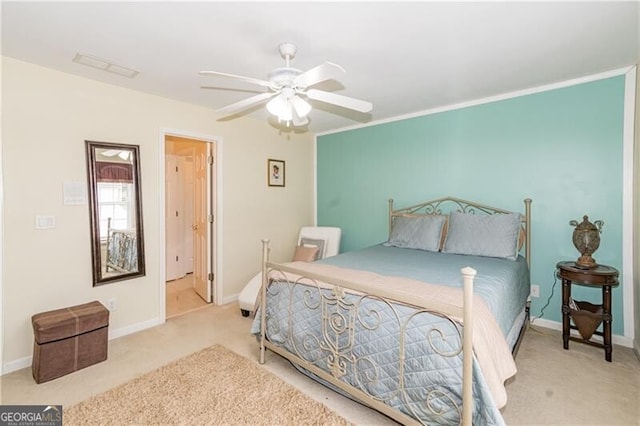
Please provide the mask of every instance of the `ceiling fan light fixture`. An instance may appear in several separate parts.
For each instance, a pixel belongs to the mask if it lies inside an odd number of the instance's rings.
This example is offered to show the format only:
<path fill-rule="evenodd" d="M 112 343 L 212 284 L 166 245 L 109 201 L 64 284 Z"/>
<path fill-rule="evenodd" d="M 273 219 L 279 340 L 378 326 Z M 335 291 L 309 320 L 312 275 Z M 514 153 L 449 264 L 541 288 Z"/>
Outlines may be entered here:
<path fill-rule="evenodd" d="M 288 122 L 292 121 L 293 117 L 293 111 L 289 103 L 288 107 L 284 108 L 282 112 L 278 115 L 278 119 L 282 122 Z"/>
<path fill-rule="evenodd" d="M 281 93 L 269 101 L 266 106 L 269 113 L 277 117 L 280 122 L 285 122 L 288 124 L 293 121 L 295 112 L 296 121 L 305 118 L 310 112 L 312 108 L 308 102 L 296 95 L 294 91 L 290 88 L 283 88 Z"/>
<path fill-rule="evenodd" d="M 269 112 L 273 115 L 277 117 L 280 122 L 290 122 L 293 118 L 293 110 L 291 101 L 287 97 L 282 94 L 280 94 L 267 103 L 266 107 Z"/>
<path fill-rule="evenodd" d="M 308 116 L 312 110 L 312 106 L 309 101 L 317 101 L 364 113 L 370 112 L 373 107 L 371 103 L 342 95 L 312 88 L 319 83 L 329 80 L 338 80 L 345 72 L 344 68 L 332 62 L 325 62 L 304 72 L 291 66 L 290 60 L 296 55 L 296 46 L 291 43 L 282 43 L 279 47 L 280 54 L 285 60 L 285 66 L 274 69 L 268 73 L 267 80 L 264 80 L 216 71 L 200 71 L 200 74 L 234 79 L 266 87 L 270 90 L 260 94 L 226 106 L 217 110 L 224 118 L 233 115 L 268 100 L 266 108 L 271 115 L 277 118 L 280 123 L 284 122 L 286 126 L 301 127 L 309 124 Z"/>
<path fill-rule="evenodd" d="M 268 102 L 266 106 L 267 109 L 272 115 L 277 116 L 282 121 L 282 117 L 287 115 L 287 110 L 289 110 L 289 115 L 291 115 L 290 108 L 286 99 L 282 95 L 278 95 Z"/>
<path fill-rule="evenodd" d="M 292 100 L 293 107 L 298 117 L 303 118 L 307 116 L 311 110 L 312 108 L 310 104 L 303 99 L 297 96 L 295 96 Z"/>

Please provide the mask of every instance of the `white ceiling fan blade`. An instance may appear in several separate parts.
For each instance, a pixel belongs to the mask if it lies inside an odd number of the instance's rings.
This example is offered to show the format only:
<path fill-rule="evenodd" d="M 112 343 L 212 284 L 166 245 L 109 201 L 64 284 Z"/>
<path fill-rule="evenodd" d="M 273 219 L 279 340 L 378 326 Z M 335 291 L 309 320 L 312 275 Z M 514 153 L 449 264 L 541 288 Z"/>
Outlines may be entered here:
<path fill-rule="evenodd" d="M 305 88 L 330 79 L 334 79 L 336 80 L 344 74 L 345 70 L 339 65 L 329 62 L 325 62 L 301 74 L 295 78 L 293 82 L 295 87 L 301 88 Z"/>
<path fill-rule="evenodd" d="M 329 92 L 314 89 L 306 90 L 306 95 L 311 99 L 339 106 L 364 113 L 370 112 L 373 108 L 372 103 L 365 101 Z"/>
<path fill-rule="evenodd" d="M 255 94 L 262 93 L 265 91 L 264 90 L 256 88 L 257 89 L 248 89 L 230 88 L 218 86 L 200 86 L 201 89 L 209 90 L 213 90 L 225 92 L 235 92 L 250 93 Z"/>
<path fill-rule="evenodd" d="M 233 74 L 219 72 L 213 71 L 200 71 L 199 74 L 204 75 L 209 75 L 235 79 L 267 87 L 271 87 L 271 83 L 269 81 L 257 79 L 256 78 L 241 76 Z"/>
<path fill-rule="evenodd" d="M 223 107 L 215 111 L 225 116 L 230 115 L 238 112 L 255 105 L 259 103 L 276 95 L 276 92 L 266 92 L 260 94 Z"/>

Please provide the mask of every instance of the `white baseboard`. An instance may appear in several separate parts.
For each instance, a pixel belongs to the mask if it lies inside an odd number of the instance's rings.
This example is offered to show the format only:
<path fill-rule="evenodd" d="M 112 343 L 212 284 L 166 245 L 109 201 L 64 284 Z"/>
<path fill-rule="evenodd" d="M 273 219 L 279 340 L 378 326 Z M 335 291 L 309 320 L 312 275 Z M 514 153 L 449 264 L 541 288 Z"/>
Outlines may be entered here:
<path fill-rule="evenodd" d="M 116 329 L 110 329 L 109 334 L 109 340 L 111 340 L 141 331 L 150 328 L 154 327 L 163 323 L 158 317 L 154 319 L 145 321 Z"/>
<path fill-rule="evenodd" d="M 239 297 L 239 293 L 223 298 L 223 299 L 221 304 L 224 305 L 237 301 Z"/>
<path fill-rule="evenodd" d="M 32 356 L 27 356 L 29 357 L 24 357 L 10 362 L 6 362 L 3 367 L 2 375 L 6 374 L 25 368 L 30 367 L 32 363 Z"/>
<path fill-rule="evenodd" d="M 538 326 L 551 329 L 556 330 L 562 331 L 562 323 L 541 318 L 531 317 L 531 324 L 534 326 Z M 612 337 L 612 343 L 622 346 L 630 348 L 634 347 L 633 339 L 627 337 L 613 334 Z M 592 338 L 593 341 L 598 341 L 602 342 L 602 337 L 595 335 Z M 578 331 L 572 329 L 570 334 L 574 335 L 579 336 Z"/>
<path fill-rule="evenodd" d="M 121 337 L 156 326 L 162 324 L 159 318 L 156 318 L 151 320 L 145 321 L 127 326 L 116 329 L 110 329 L 108 339 L 111 340 Z M 24 368 L 31 367 L 33 356 L 28 356 L 13 361 L 7 362 L 3 365 L 2 371 L 2 375 L 4 375 Z"/>

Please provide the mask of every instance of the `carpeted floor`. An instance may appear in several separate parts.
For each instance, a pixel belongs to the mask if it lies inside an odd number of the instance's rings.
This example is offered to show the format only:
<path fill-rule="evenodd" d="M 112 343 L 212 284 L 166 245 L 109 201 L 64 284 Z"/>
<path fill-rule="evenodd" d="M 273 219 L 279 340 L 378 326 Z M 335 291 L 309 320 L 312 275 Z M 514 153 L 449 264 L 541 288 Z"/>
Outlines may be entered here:
<path fill-rule="evenodd" d="M 569 350 L 564 350 L 560 331 L 551 330 L 533 325 L 527 332 L 516 358 L 518 374 L 507 382 L 508 403 L 502 411 L 503 417 L 509 426 L 528 425 L 580 425 L 635 426 L 640 425 L 640 362 L 631 349 L 614 346 L 612 363 L 604 360 L 604 350 L 572 341 L 569 345 Z"/>
<path fill-rule="evenodd" d="M 216 425 L 235 424 L 268 425 L 282 424 L 313 425 L 348 425 L 348 422 L 322 404 L 310 398 L 251 361 L 219 345 L 215 345 L 176 361 L 65 410 L 63 418 L 65 425 L 84 425 L 91 424 L 112 425 L 135 424 L 181 424 Z"/>
<path fill-rule="evenodd" d="M 561 332 L 535 326 L 526 333 L 516 360 L 518 374 L 507 383 L 508 402 L 502 413 L 508 426 L 625 425 L 640 425 L 640 363 L 632 349 L 615 345 L 611 364 L 605 361 L 603 349 L 571 342 L 569 350 L 563 350 Z M 221 344 L 257 365 L 258 347 L 256 339 L 249 332 L 253 318 L 242 318 L 237 303 L 220 306 L 210 306 L 170 320 L 162 325 L 110 341 L 108 360 L 43 384 L 36 384 L 31 375 L 31 368 L 26 368 L 0 377 L 0 404 L 30 404 L 63 405 L 65 409 L 132 380 L 181 358 L 217 344 Z M 303 375 L 280 356 L 268 351 L 263 368 L 354 424 L 370 426 L 391 426 L 397 423 L 382 415 L 334 392 Z M 197 386 L 208 386 L 210 372 L 199 371 Z M 168 386 L 163 392 L 172 397 L 178 392 Z M 213 399 L 207 397 L 207 402 L 199 405 L 199 409 L 206 410 Z M 238 381 L 235 385 L 242 390 L 248 381 Z M 260 413 L 254 412 L 251 423 L 259 420 Z M 284 422 L 292 426 L 298 423 Z M 233 420 L 232 424 L 242 424 Z"/>

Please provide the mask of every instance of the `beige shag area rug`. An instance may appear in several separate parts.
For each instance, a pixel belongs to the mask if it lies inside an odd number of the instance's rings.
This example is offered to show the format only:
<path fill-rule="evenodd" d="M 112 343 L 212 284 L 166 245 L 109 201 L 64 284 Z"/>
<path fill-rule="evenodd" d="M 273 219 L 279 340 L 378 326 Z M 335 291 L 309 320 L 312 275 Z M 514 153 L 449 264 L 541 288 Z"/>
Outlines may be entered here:
<path fill-rule="evenodd" d="M 219 345 L 215 345 L 169 364 L 74 406 L 64 410 L 63 421 L 65 425 L 128 425 L 132 424 L 141 425 L 157 424 L 182 425 L 348 425 L 349 423 L 322 404 L 310 398 L 253 362 Z"/>

